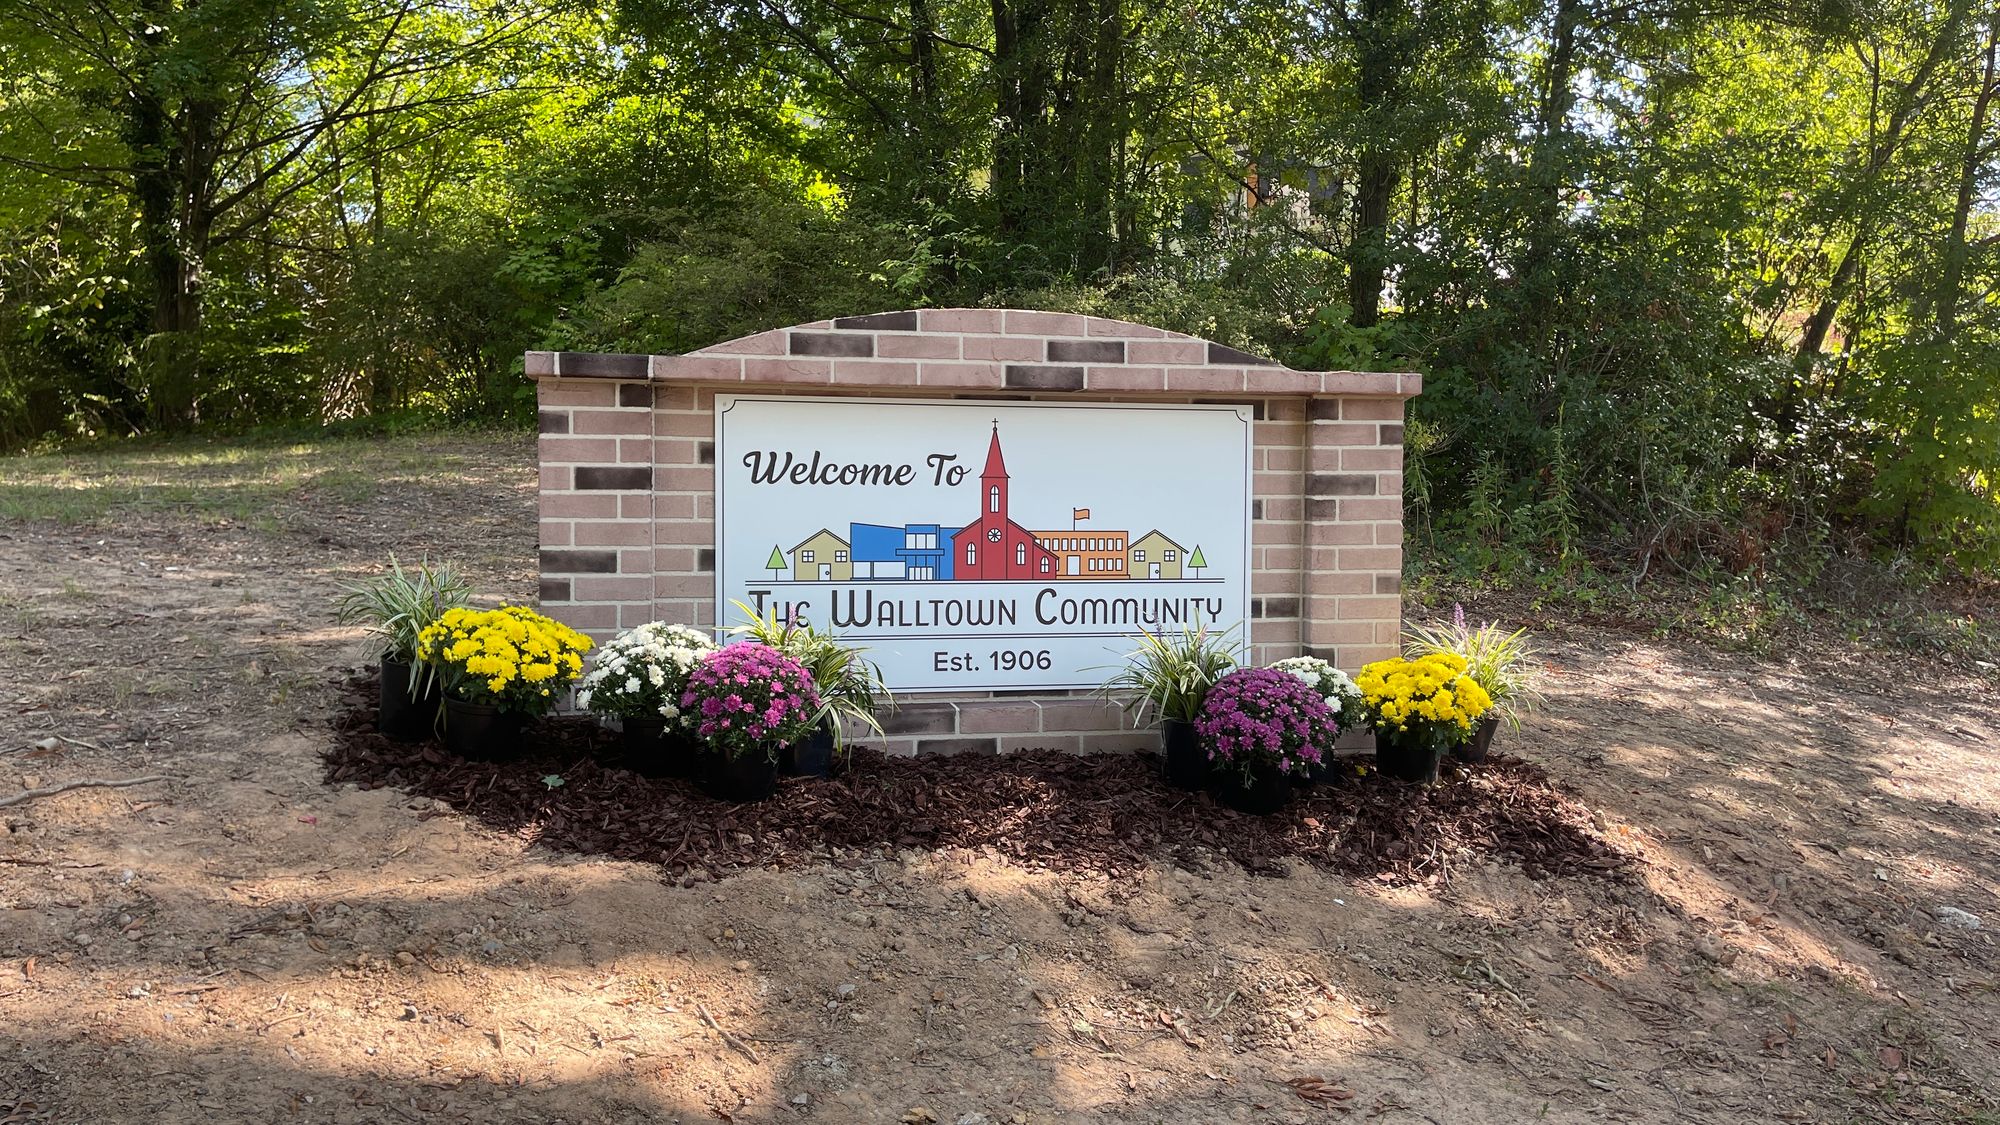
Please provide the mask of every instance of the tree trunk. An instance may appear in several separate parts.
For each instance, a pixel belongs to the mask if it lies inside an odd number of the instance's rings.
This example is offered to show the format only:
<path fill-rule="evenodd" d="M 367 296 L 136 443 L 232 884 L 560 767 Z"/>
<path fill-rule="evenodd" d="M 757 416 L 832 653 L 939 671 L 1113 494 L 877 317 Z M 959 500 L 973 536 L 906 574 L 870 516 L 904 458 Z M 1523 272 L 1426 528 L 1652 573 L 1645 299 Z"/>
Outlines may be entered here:
<path fill-rule="evenodd" d="M 156 91 L 151 80 L 157 57 L 165 46 L 165 11 L 152 11 L 139 17 L 140 60 L 135 69 L 136 78 L 123 106 L 122 137 L 133 154 L 133 190 L 139 213 L 139 233 L 150 288 L 151 332 L 140 347 L 140 370 L 147 411 L 154 425 L 170 431 L 192 426 L 200 381 L 203 262 L 213 226 L 213 176 L 220 106 L 209 100 L 189 99 L 174 113 Z"/>
<path fill-rule="evenodd" d="M 1407 60 L 1406 0 L 1363 0 L 1361 18 L 1354 28 L 1358 66 L 1358 94 L 1364 120 L 1364 138 L 1357 160 L 1357 191 L 1353 207 L 1354 227 L 1348 246 L 1350 325 L 1365 328 L 1377 324 L 1388 265 L 1387 234 L 1390 208 L 1399 179 L 1399 161 L 1393 145 L 1385 139 L 1392 135 L 1387 118 L 1400 95 L 1401 75 Z"/>
<path fill-rule="evenodd" d="M 997 229 L 1004 236 L 1015 234 L 1024 226 L 1029 212 L 1023 197 L 1023 163 L 1027 126 L 1022 69 L 1025 64 L 1020 40 L 1019 11 L 1007 0 L 991 0 L 994 40 L 993 72 L 996 84 L 996 119 L 990 184 L 997 215 Z"/>
<path fill-rule="evenodd" d="M 1528 298 L 1537 324 L 1546 324 L 1558 285 L 1552 274 L 1556 245 L 1562 234 L 1561 193 L 1568 171 L 1568 116 L 1573 108 L 1578 26 L 1583 16 L 1583 0 L 1556 0 L 1551 29 L 1551 43 L 1537 123 L 1537 137 L 1531 153 L 1527 179 L 1531 193 L 1531 209 L 1519 280 Z"/>
<path fill-rule="evenodd" d="M 1996 46 L 2000 46 L 2000 16 L 1989 20 L 1980 86 L 1969 126 L 1952 223 L 1943 249 L 1941 274 L 1936 297 L 1936 327 L 1939 338 L 1949 342 L 1957 333 L 1957 313 L 1962 294 L 1964 272 L 1968 254 L 1966 235 L 1972 205 L 1977 196 L 1978 178 L 1983 166 L 1986 124 L 1996 89 Z"/>
<path fill-rule="evenodd" d="M 1929 99 L 1931 78 L 1954 49 L 1970 0 L 1957 0 L 1948 11 L 1919 68 L 1901 89 L 1887 125 L 1872 147 L 1851 191 L 1844 197 L 1859 215 L 1854 235 L 1819 305 L 1805 325 L 1795 359 L 1796 369 L 1803 375 L 1816 361 L 1859 265 L 1859 257 L 1871 240 L 1873 224 L 1869 198 L 1874 185 L 1899 152 L 1908 126 Z M 1780 418 L 1793 419 L 1797 415 L 1796 386 L 1789 394 Z"/>
<path fill-rule="evenodd" d="M 1091 25 L 1078 35 L 1079 44 L 1088 51 L 1080 69 L 1083 90 L 1074 110 L 1083 118 L 1078 156 L 1079 173 L 1076 179 L 1080 264 L 1088 271 L 1111 271 L 1116 265 L 1113 200 L 1119 172 L 1116 162 L 1119 136 L 1123 133 L 1122 49 L 1124 38 L 1122 0 L 1095 0 Z"/>

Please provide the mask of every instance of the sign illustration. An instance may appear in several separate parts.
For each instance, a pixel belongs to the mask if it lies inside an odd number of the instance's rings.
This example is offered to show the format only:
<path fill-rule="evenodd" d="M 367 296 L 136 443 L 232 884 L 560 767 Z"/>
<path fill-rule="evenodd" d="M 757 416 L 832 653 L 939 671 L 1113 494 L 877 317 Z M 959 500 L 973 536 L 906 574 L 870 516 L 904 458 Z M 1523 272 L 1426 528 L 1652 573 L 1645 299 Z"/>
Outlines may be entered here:
<path fill-rule="evenodd" d="M 1238 626 L 1248 615 L 1250 409 L 1246 407 L 777 398 L 718 395 L 716 440 L 718 617 L 730 623 L 732 599 L 808 620 L 870 650 L 892 687 L 903 691 L 1093 687 L 1140 630 Z"/>

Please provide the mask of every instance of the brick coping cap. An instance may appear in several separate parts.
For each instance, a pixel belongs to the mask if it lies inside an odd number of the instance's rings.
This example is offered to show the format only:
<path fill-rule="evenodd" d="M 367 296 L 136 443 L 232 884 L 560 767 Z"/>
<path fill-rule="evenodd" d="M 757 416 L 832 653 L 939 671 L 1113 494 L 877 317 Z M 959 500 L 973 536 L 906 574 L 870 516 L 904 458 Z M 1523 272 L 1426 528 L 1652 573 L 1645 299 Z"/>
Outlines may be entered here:
<path fill-rule="evenodd" d="M 1412 372 L 1302 372 L 1212 341 L 1129 322 L 1078 314 L 1009 309 L 923 309 L 836 318 L 755 333 L 679 356 L 561 351 L 528 351 L 524 374 L 533 379 L 588 379 L 721 386 L 781 382 L 791 391 L 814 385 L 849 390 L 874 388 L 908 393 L 931 387 L 957 394 L 1020 389 L 1125 395 L 1241 392 L 1248 397 L 1341 395 L 1407 399 L 1422 393 L 1422 375 Z M 976 360 L 877 355 L 872 342 L 878 337 L 991 338 L 1057 343 L 1045 356 Z M 763 378 L 742 366 L 744 360 L 843 361 L 837 375 L 822 378 Z M 792 333 L 867 341 L 867 351 L 799 352 L 789 345 Z M 1119 377 L 1119 373 L 1198 372 L 1205 368 L 1230 378 L 1196 387 L 1177 378 Z M 907 377 L 926 364 L 955 368 L 965 376 L 947 386 Z M 1200 350 L 1177 359 L 1144 352 L 1177 342 Z M 1120 349 L 1117 355 L 1095 355 L 1089 349 L 1100 342 Z M 991 368 L 993 386 L 979 376 L 973 368 Z M 1075 347 L 1074 360 L 1063 342 L 1089 341 Z M 1121 349 L 1129 343 L 1140 343 L 1130 354 Z"/>

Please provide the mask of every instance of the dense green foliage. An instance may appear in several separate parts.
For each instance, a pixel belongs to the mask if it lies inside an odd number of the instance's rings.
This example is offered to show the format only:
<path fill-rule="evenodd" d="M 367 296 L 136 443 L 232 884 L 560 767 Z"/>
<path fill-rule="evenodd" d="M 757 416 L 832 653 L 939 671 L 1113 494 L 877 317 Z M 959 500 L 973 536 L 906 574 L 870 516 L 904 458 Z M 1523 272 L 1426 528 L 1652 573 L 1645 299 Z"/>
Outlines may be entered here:
<path fill-rule="evenodd" d="M 1083 309 L 1188 330 L 1307 367 L 1420 368 L 1429 380 L 1408 432 L 1414 529 L 1471 562 L 1573 568 L 1606 546 L 1640 567 L 1759 569 L 1780 542 L 1833 542 L 1981 570 L 2000 565 L 2000 119 L 1995 12 L 1960 0 L 1706 6 L 1597 0 L 1188 0 L 659 0 L 520 6 L 516 0 L 0 0 L 0 448 L 133 431 L 420 412 L 449 417 L 518 417 L 529 400 L 518 357 L 528 347 L 675 351 L 822 315 L 952 303 Z"/>

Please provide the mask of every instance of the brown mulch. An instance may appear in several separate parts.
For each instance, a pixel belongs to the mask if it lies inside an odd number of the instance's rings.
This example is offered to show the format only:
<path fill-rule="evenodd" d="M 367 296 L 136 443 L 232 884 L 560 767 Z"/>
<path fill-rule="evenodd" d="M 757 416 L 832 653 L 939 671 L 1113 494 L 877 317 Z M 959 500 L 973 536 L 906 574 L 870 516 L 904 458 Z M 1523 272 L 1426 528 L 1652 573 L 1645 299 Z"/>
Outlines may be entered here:
<path fill-rule="evenodd" d="M 748 805 L 717 801 L 682 779 L 650 779 L 616 767 L 616 735 L 579 716 L 544 719 L 529 732 L 527 757 L 502 763 L 463 761 L 433 744 L 390 741 L 375 730 L 376 678 L 371 674 L 350 679 L 326 757 L 326 780 L 431 797 L 496 829 L 520 835 L 550 848 L 660 864 L 676 879 L 721 878 L 738 869 L 841 860 L 848 852 L 903 848 L 988 848 L 1032 866 L 1120 875 L 1161 857 L 1194 870 L 1223 857 L 1259 874 L 1283 874 L 1288 859 L 1392 884 L 1442 882 L 1458 866 L 1492 856 L 1519 863 L 1529 876 L 1597 875 L 1621 878 L 1633 858 L 1595 830 L 1591 811 L 1534 764 L 1501 755 L 1434 789 L 1380 777 L 1367 757 L 1349 760 L 1334 783 L 1303 788 L 1287 808 L 1269 816 L 1247 815 L 1163 783 L 1156 755 L 1028 751 L 999 756 L 887 757 L 864 748 L 836 779 L 786 778 L 773 798 Z"/>

